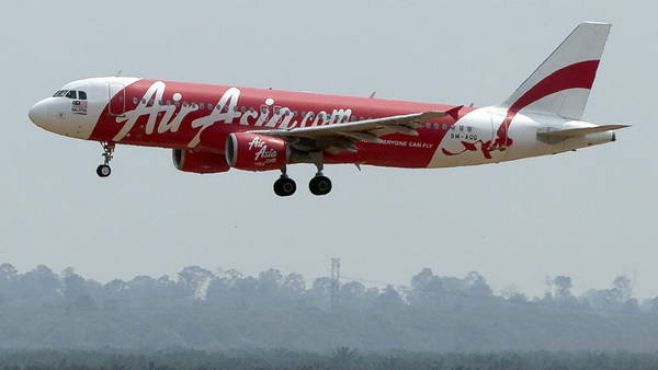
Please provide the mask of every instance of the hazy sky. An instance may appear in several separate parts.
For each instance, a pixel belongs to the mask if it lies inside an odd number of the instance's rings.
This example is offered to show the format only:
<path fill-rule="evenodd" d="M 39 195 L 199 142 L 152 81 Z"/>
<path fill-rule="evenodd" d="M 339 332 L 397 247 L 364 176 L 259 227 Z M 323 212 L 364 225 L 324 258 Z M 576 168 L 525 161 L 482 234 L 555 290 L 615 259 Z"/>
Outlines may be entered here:
<path fill-rule="evenodd" d="M 404 284 L 423 267 L 431 267 L 437 274 L 462 276 L 477 269 L 498 291 L 511 285 L 530 295 L 542 294 L 546 275 L 570 274 L 577 290 L 608 287 L 616 274 L 634 276 L 639 297 L 658 296 L 658 168 L 653 151 L 658 134 L 656 85 L 658 81 L 658 26 L 654 2 L 584 1 L 425 1 L 323 1 L 248 1 L 4 1 L 0 3 L 0 75 L 3 118 L 0 140 L 0 262 L 10 262 L 23 271 L 45 263 L 58 271 L 70 265 L 84 275 L 103 281 L 116 277 L 173 274 L 185 265 L 198 264 L 210 269 L 235 268 L 250 274 L 274 267 L 286 272 L 301 272 L 309 279 L 328 274 L 330 257 L 341 257 L 343 275 L 368 281 Z M 94 172 L 102 157 L 99 144 L 56 136 L 29 123 L 28 108 L 69 81 L 86 77 L 114 75 L 118 70 L 130 76 L 366 96 L 376 89 L 378 97 L 460 104 L 492 105 L 506 98 L 578 23 L 587 19 L 614 23 L 584 119 L 598 123 L 621 123 L 634 125 L 618 134 L 618 142 L 572 153 L 487 166 L 430 170 L 407 170 L 366 167 L 359 173 L 354 166 L 329 166 L 325 172 L 335 182 L 332 194 L 320 199 L 309 194 L 306 183 L 314 173 L 313 165 L 295 165 L 288 171 L 298 181 L 299 193 L 289 199 L 276 198 L 271 189 L 278 172 L 252 173 L 237 171 L 216 175 L 185 174 L 174 169 L 169 150 L 119 146 L 110 179 L 99 179 Z"/>

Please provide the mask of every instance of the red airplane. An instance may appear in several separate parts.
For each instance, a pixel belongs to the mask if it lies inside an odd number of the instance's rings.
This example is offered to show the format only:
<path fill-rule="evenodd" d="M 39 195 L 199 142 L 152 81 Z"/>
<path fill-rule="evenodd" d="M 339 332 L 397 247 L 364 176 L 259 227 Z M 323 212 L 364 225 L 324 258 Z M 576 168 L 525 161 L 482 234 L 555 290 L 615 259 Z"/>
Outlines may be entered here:
<path fill-rule="evenodd" d="M 234 168 L 251 171 L 280 170 L 282 174 L 274 184 L 275 194 L 288 197 L 296 191 L 296 184 L 287 174 L 287 164 L 310 163 L 317 167 L 317 174 L 309 183 L 310 192 L 318 196 L 331 192 L 332 182 L 323 173 L 324 164 L 344 163 L 409 168 L 436 168 L 494 163 L 563 152 L 615 141 L 614 131 L 627 125 L 595 125 L 581 120 L 610 28 L 609 24 L 582 22 L 531 76 L 503 103 L 483 108 L 320 94 L 118 77 L 85 79 L 67 84 L 51 97 L 37 103 L 29 112 L 30 119 L 38 126 L 61 135 L 101 142 L 104 161 L 96 170 L 100 177 L 110 176 L 110 164 L 116 144 L 172 148 L 175 167 L 182 171 L 198 173 L 219 173 Z"/>

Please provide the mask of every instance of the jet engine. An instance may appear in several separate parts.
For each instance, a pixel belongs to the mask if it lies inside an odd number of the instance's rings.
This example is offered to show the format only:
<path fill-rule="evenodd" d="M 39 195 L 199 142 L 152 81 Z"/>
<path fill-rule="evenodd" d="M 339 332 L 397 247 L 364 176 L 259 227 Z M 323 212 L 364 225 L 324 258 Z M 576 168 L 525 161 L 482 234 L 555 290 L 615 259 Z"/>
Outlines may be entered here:
<path fill-rule="evenodd" d="M 289 152 L 287 144 L 284 139 L 252 133 L 243 133 L 233 133 L 228 136 L 225 149 L 226 161 L 230 166 L 239 169 L 251 171 L 265 171 L 283 169 L 289 158 Z"/>
<path fill-rule="evenodd" d="M 230 167 L 227 163 L 224 155 L 219 153 L 174 149 L 173 152 L 173 160 L 175 167 L 179 170 L 184 172 L 201 173 L 217 173 L 229 171 Z"/>

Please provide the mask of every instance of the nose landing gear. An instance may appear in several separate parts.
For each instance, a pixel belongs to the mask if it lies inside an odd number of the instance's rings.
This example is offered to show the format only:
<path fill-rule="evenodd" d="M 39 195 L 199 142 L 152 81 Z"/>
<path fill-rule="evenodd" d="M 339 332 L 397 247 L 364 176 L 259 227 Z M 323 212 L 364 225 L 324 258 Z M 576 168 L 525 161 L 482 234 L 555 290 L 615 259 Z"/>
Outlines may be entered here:
<path fill-rule="evenodd" d="M 97 167 L 96 172 L 99 177 L 104 178 L 110 176 L 111 172 L 111 168 L 109 164 L 113 157 L 113 153 L 115 148 L 115 144 L 108 142 L 101 142 L 103 150 L 103 155 L 102 153 L 104 163 Z"/>

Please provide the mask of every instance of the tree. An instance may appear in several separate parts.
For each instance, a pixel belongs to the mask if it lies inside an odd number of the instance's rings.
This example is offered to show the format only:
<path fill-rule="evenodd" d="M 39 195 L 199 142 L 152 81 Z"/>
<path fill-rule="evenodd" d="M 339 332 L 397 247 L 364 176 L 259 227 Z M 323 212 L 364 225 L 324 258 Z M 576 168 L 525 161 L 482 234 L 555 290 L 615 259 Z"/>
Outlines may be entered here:
<path fill-rule="evenodd" d="M 228 279 L 220 277 L 215 277 L 209 284 L 206 293 L 206 302 L 212 305 L 217 306 L 228 307 L 235 302 L 230 302 L 231 296 L 231 283 Z"/>
<path fill-rule="evenodd" d="M 125 296 L 134 305 L 140 307 L 149 308 L 159 306 L 161 301 L 167 301 L 167 297 L 163 297 L 162 291 L 162 287 L 159 281 L 149 276 L 137 276 L 123 285 L 119 282 L 112 283 L 112 288 L 116 289 L 115 293 L 119 296 Z"/>
<path fill-rule="evenodd" d="M 258 288 L 260 293 L 264 295 L 275 295 L 282 284 L 283 278 L 282 273 L 278 270 L 274 269 L 269 269 L 269 270 L 259 273 L 258 280 Z"/>
<path fill-rule="evenodd" d="M 615 278 L 613 282 L 613 291 L 616 296 L 617 300 L 622 303 L 627 301 L 631 299 L 632 293 L 632 284 L 630 279 L 624 275 L 620 275 Z"/>
<path fill-rule="evenodd" d="M 55 304 L 61 297 L 61 281 L 58 275 L 44 265 L 40 265 L 33 270 L 21 275 L 17 277 L 18 288 L 20 297 L 34 305 L 49 304 Z"/>
<path fill-rule="evenodd" d="M 484 277 L 478 273 L 473 271 L 466 276 L 465 281 L 466 285 L 470 294 L 476 296 L 487 297 L 491 296 L 493 292 L 491 288 Z"/>
<path fill-rule="evenodd" d="M 397 290 L 391 285 L 387 285 L 385 289 L 380 293 L 377 299 L 377 306 L 386 310 L 391 310 L 398 309 L 404 306 L 404 302 Z"/>
<path fill-rule="evenodd" d="M 433 306 L 435 303 L 440 301 L 440 298 L 443 292 L 442 280 L 435 276 L 430 268 L 424 268 L 420 273 L 411 278 L 411 289 L 409 297 L 409 300 L 412 305 L 419 306 Z"/>
<path fill-rule="evenodd" d="M 13 265 L 7 263 L 3 263 L 5 264 L 0 265 L 0 281 L 4 280 L 5 281 L 11 281 L 16 279 L 18 275 L 18 273 L 16 269 Z"/>
<path fill-rule="evenodd" d="M 654 314 L 658 314 L 658 297 L 654 297 L 654 298 L 648 300 L 644 303 L 647 308 L 648 311 L 654 313 Z"/>
<path fill-rule="evenodd" d="M 501 292 L 502 297 L 507 300 L 511 302 L 518 303 L 526 303 L 528 300 L 525 294 L 521 293 L 516 286 L 512 285 L 507 285 Z"/>
<path fill-rule="evenodd" d="M 315 305 L 316 307 L 325 308 L 329 308 L 331 290 L 333 282 L 330 278 L 326 277 L 322 277 L 314 280 L 311 289 L 307 292 L 307 296 L 310 300 L 311 304 Z"/>
<path fill-rule="evenodd" d="M 291 293 L 295 294 L 300 295 L 305 291 L 306 287 L 306 283 L 304 278 L 301 274 L 293 273 L 289 273 L 285 278 L 283 285 L 283 287 Z"/>
<path fill-rule="evenodd" d="M 67 312 L 71 311 L 72 309 L 84 311 L 88 311 L 95 310 L 97 307 L 95 301 L 86 287 L 86 281 L 79 275 L 74 272 L 73 268 L 69 267 L 63 271 L 63 293 L 66 304 L 66 308 Z"/>
<path fill-rule="evenodd" d="M 357 300 L 362 299 L 363 295 L 365 294 L 366 288 L 363 284 L 359 282 L 352 281 L 347 283 L 343 284 L 340 290 L 341 296 L 341 300 L 349 301 L 350 300 Z"/>
<path fill-rule="evenodd" d="M 103 309 L 110 311 L 114 311 L 118 310 L 121 305 L 127 304 L 126 300 L 127 300 L 129 292 L 128 284 L 124 281 L 119 279 L 116 279 L 109 282 L 103 286 L 103 290 L 104 294 Z"/>
<path fill-rule="evenodd" d="M 435 278 L 431 269 L 429 268 L 424 268 L 421 272 L 414 276 L 411 281 L 411 289 L 418 291 L 425 291 L 434 282 Z"/>
<path fill-rule="evenodd" d="M 4 264 L 0 265 L 0 292 L 2 292 L 6 301 L 10 300 L 14 296 L 16 292 L 16 288 L 15 283 L 18 277 L 18 273 L 14 266 L 5 262 Z"/>
<path fill-rule="evenodd" d="M 207 285 L 214 278 L 214 274 L 210 271 L 198 266 L 189 266 L 181 270 L 178 274 L 179 283 L 192 298 L 201 299 L 205 297 Z"/>
<path fill-rule="evenodd" d="M 249 276 L 249 277 L 238 279 L 234 284 L 234 288 L 236 292 L 237 298 L 238 307 L 242 309 L 249 309 L 254 307 L 254 303 L 258 300 L 258 280 L 253 277 Z M 267 308 L 265 307 L 258 307 L 261 308 Z"/>
<path fill-rule="evenodd" d="M 555 288 L 555 298 L 559 300 L 564 300 L 568 299 L 572 297 L 571 289 L 572 287 L 572 280 L 569 276 L 556 276 L 553 280 L 553 285 Z"/>
<path fill-rule="evenodd" d="M 129 284 L 124 281 L 120 279 L 115 279 L 105 284 L 104 287 L 105 295 L 110 297 L 117 298 L 121 297 L 122 299 L 129 289 Z"/>

